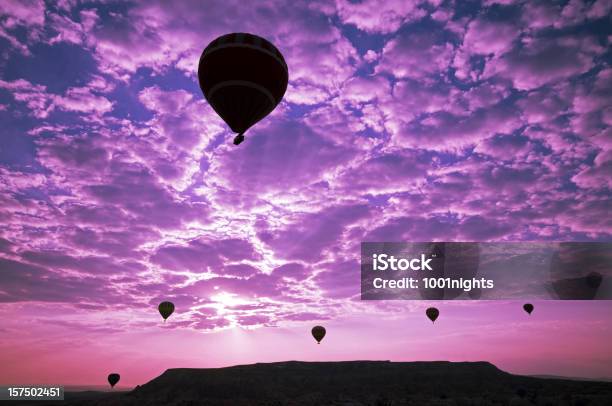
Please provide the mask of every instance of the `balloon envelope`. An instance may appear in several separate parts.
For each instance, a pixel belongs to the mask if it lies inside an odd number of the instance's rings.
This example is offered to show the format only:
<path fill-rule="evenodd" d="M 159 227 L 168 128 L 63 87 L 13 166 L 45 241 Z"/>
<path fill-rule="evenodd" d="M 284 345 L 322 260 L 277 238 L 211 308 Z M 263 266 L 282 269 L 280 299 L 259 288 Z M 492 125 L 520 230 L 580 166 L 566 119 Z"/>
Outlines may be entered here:
<path fill-rule="evenodd" d="M 434 307 L 431 307 L 426 310 L 426 314 L 429 319 L 433 322 L 437 319 L 439 315 L 439 311 L 438 309 Z"/>
<path fill-rule="evenodd" d="M 158 307 L 159 312 L 162 316 L 164 318 L 164 322 L 174 311 L 175 307 L 173 303 L 171 302 L 165 301 L 161 303 L 160 303 Z"/>
<path fill-rule="evenodd" d="M 220 37 L 211 42 L 204 50 L 200 58 L 198 69 L 198 77 L 201 90 L 209 104 L 234 132 L 239 133 L 233 142 L 238 145 L 244 138 L 241 134 L 269 114 L 281 101 L 288 85 L 288 68 L 283 56 L 275 46 L 264 38 L 248 33 L 231 33 Z"/>
<path fill-rule="evenodd" d="M 118 383 L 120 379 L 120 375 L 116 373 L 113 373 L 109 374 L 107 379 L 112 388 L 113 387 Z"/>
<path fill-rule="evenodd" d="M 534 306 L 532 304 L 528 303 L 526 304 L 524 304 L 523 307 L 524 311 L 528 313 L 529 314 L 531 314 L 534 309 Z"/>
<path fill-rule="evenodd" d="M 317 326 L 313 327 L 311 332 L 313 337 L 314 337 L 318 344 L 323 339 L 326 333 L 326 329 L 324 327 L 320 326 Z"/>
<path fill-rule="evenodd" d="M 597 242 L 587 243 L 561 242 L 552 257 L 550 263 L 550 284 L 552 296 L 559 299 L 582 300 L 592 300 L 597 298 L 600 293 L 606 274 L 606 270 L 612 269 L 612 257 L 609 251 L 609 244 Z"/>

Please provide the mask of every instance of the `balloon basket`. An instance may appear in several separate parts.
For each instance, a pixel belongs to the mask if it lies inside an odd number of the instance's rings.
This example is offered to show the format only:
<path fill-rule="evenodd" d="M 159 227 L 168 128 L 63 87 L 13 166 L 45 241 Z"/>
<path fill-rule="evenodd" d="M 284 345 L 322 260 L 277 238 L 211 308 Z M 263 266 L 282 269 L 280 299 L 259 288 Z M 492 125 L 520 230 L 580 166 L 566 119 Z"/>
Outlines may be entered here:
<path fill-rule="evenodd" d="M 233 143 L 234 145 L 238 145 L 242 143 L 243 142 L 245 138 L 243 134 L 241 133 L 234 138 Z"/>

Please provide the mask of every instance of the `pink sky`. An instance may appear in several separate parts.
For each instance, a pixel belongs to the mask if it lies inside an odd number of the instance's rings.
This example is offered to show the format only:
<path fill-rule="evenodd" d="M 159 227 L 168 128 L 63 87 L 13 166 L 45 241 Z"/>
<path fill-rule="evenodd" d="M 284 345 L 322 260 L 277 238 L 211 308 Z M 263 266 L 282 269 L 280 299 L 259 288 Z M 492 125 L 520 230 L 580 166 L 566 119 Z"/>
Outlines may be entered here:
<path fill-rule="evenodd" d="M 396 302 L 383 312 L 366 303 L 350 314 L 322 322 L 327 328 L 327 335 L 319 346 L 309 333 L 312 323 L 285 323 L 281 326 L 247 329 L 238 327 L 211 332 L 172 328 L 172 317 L 165 326 L 154 313 L 149 316 L 150 327 L 113 331 L 110 321 L 106 330 L 95 326 L 39 324 L 28 316 L 3 315 L 11 331 L 13 326 L 23 329 L 11 335 L 7 351 L 3 351 L 0 362 L 11 367 L 0 371 L 0 381 L 8 383 L 61 383 L 67 385 L 104 384 L 107 371 L 121 372 L 123 386 L 135 386 L 156 377 L 168 368 L 183 367 L 217 367 L 248 363 L 293 360 L 315 361 L 368 359 L 375 360 L 412 361 L 416 360 L 489 361 L 506 371 L 519 374 L 545 374 L 610 378 L 612 326 L 609 320 L 610 305 L 606 302 L 547 301 L 535 302 L 535 310 L 530 317 L 521 309 L 521 302 L 436 302 L 442 312 L 434 325 L 424 315 L 424 304 L 415 302 Z M 102 319 L 113 320 L 113 315 L 102 315 Z M 83 319 L 75 314 L 73 319 Z"/>
<path fill-rule="evenodd" d="M 0 366 L 0 383 L 104 384 L 108 372 L 120 372 L 122 385 L 137 385 L 173 367 L 206 367 L 281 360 L 485 360 L 514 373 L 612 377 L 612 302 L 537 302 L 533 315 L 527 316 L 518 302 L 438 303 L 442 314 L 434 326 L 424 317 L 425 302 L 359 302 L 359 243 L 370 241 L 612 241 L 612 134 L 611 1 L 605 0 L 534 4 L 512 1 L 461 4 L 453 1 L 269 1 L 252 8 L 237 0 L 210 2 L 205 8 L 197 1 L 149 1 L 114 4 L 7 0 L 0 3 L 0 314 Z M 196 78 L 197 61 L 203 48 L 221 33 L 252 32 L 271 40 L 286 57 L 290 81 L 283 101 L 271 115 L 250 130 L 242 146 L 231 145 L 232 134 L 202 97 Z M 176 303 L 176 313 L 163 325 L 156 308 L 163 299 Z M 314 324 L 325 324 L 329 335 L 317 346 L 309 333 Z"/>

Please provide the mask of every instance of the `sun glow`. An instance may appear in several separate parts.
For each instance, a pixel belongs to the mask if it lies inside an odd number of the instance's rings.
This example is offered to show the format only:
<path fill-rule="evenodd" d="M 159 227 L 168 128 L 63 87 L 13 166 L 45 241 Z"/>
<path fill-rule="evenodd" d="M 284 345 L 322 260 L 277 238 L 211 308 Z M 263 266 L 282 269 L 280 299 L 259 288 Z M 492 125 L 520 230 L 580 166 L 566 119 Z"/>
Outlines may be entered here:
<path fill-rule="evenodd" d="M 216 306 L 219 310 L 223 310 L 225 307 L 229 307 L 247 304 L 251 303 L 250 302 L 238 296 L 238 295 L 226 292 L 222 292 L 211 297 L 211 299 L 215 302 Z"/>

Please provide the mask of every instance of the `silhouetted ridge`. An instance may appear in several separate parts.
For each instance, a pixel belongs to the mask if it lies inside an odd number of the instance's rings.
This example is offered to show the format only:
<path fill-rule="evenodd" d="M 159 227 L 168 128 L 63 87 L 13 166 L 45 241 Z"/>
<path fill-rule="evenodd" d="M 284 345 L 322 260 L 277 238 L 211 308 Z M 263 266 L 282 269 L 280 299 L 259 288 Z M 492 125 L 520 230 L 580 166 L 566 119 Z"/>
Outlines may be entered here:
<path fill-rule="evenodd" d="M 290 361 L 275 363 L 262 363 L 221 368 L 193 369 L 169 369 L 158 377 L 125 395 L 89 403 L 96 405 L 234 405 L 377 405 L 484 404 L 541 404 L 576 404 L 574 400 L 587 399 L 590 406 L 612 404 L 612 383 L 540 379 L 531 377 L 513 375 L 500 370 L 489 362 L 449 362 L 445 361 L 427 362 L 353 361 L 339 362 L 307 362 Z"/>
<path fill-rule="evenodd" d="M 487 362 L 466 363 L 434 362 L 394 363 L 386 361 L 314 362 L 299 362 L 293 361 L 266 364 L 242 365 L 217 369 L 171 369 L 133 393 L 139 396 L 172 398 L 171 393 L 190 393 L 189 398 L 212 398 L 220 400 L 243 399 L 276 399 L 288 401 L 308 394 L 307 398 L 320 399 L 328 399 L 336 397 L 340 394 L 347 398 L 366 399 L 376 392 L 408 393 L 434 393 L 438 390 L 430 384 L 432 380 L 438 380 L 451 391 L 461 391 L 474 394 L 480 392 L 485 381 L 500 382 L 510 376 Z"/>

